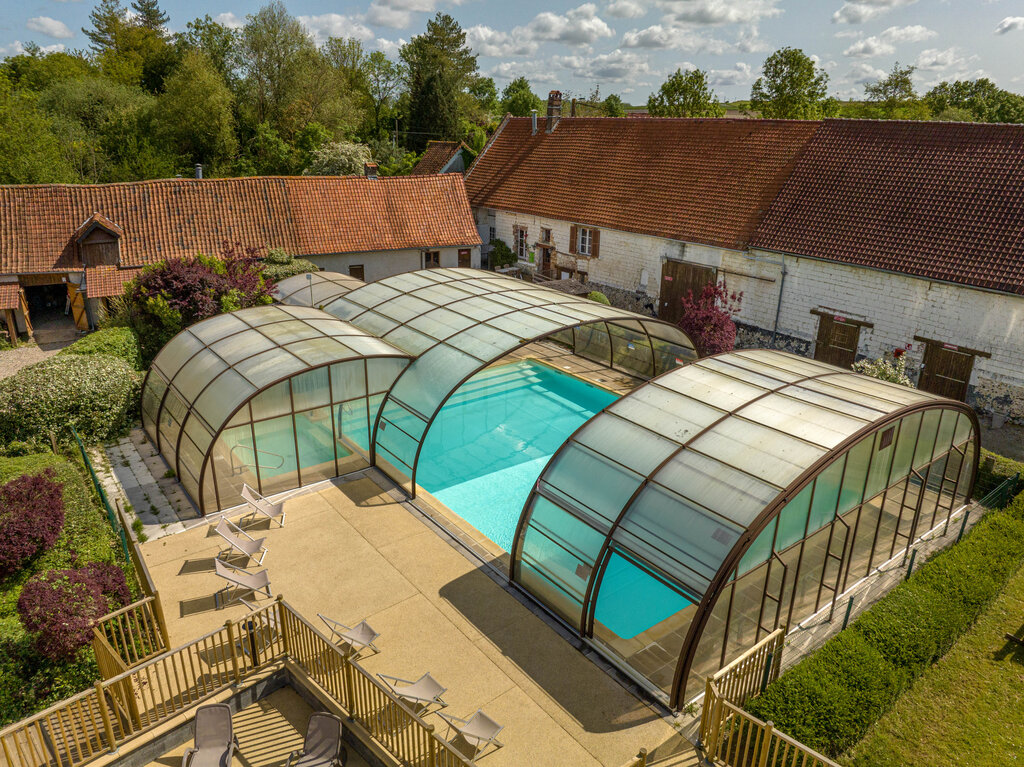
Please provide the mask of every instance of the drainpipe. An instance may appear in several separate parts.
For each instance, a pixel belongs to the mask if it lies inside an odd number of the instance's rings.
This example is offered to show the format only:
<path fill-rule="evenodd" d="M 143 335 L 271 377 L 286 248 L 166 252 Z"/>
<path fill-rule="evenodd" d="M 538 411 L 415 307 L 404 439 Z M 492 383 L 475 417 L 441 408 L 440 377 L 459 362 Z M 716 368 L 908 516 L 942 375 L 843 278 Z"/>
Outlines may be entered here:
<path fill-rule="evenodd" d="M 748 260 L 781 266 L 781 271 L 778 295 L 773 327 L 771 335 L 770 342 L 773 348 L 776 339 L 781 310 L 785 280 L 787 274 L 785 258 L 779 259 L 775 259 L 746 253 L 745 256 Z"/>

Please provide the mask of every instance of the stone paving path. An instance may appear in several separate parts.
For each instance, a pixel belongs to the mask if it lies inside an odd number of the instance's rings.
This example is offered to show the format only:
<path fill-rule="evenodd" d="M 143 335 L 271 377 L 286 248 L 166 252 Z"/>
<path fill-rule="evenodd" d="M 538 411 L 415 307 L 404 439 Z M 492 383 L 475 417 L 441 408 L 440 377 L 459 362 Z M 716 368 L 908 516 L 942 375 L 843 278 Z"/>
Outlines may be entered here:
<path fill-rule="evenodd" d="M 117 443 L 103 448 L 93 448 L 90 456 L 111 502 L 119 498 L 123 508 L 132 507 L 128 517 L 136 517 L 142 521 L 142 530 L 147 539 L 154 539 L 182 531 L 196 524 L 202 524 L 202 519 L 173 474 L 168 477 L 168 468 L 142 429 L 137 427 Z"/>

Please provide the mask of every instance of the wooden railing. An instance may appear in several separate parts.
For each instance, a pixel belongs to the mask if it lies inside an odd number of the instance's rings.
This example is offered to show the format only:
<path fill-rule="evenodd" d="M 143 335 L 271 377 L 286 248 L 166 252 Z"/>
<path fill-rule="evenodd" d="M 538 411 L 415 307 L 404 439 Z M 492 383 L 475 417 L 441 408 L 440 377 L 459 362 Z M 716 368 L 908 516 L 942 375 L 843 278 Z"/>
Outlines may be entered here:
<path fill-rule="evenodd" d="M 144 598 L 126 607 L 105 616 L 99 620 L 93 629 L 94 645 L 98 655 L 108 648 L 97 647 L 97 640 L 103 640 L 128 669 L 166 651 L 169 645 L 167 630 L 158 594 Z"/>
<path fill-rule="evenodd" d="M 772 722 L 764 722 L 743 710 L 743 705 L 779 676 L 784 637 L 782 628 L 775 630 L 747 651 L 707 679 L 700 728 L 700 740 L 708 763 L 730 767 L 838 767 L 836 763 L 774 728 Z"/>
<path fill-rule="evenodd" d="M 93 688 L 0 731 L 0 747 L 10 767 L 78 767 L 141 736 L 153 728 L 287 656 L 402 764 L 439 767 L 465 767 L 472 763 L 366 671 L 345 656 L 329 639 L 280 599 L 186 645 L 129 666 L 116 647 L 97 631 L 93 639 L 103 679 Z"/>

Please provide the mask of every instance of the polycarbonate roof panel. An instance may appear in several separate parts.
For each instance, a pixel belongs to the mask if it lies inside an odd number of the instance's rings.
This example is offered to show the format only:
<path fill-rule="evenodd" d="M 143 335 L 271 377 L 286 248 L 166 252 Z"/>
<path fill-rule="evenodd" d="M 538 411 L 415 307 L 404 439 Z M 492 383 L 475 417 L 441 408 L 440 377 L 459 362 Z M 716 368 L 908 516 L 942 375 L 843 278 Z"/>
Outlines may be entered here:
<path fill-rule="evenodd" d="M 323 305 L 355 289 L 366 285 L 363 281 L 351 276 L 335 272 L 319 271 L 295 275 L 280 281 L 277 285 L 274 295 L 275 300 L 281 304 L 313 307 Z"/>
<path fill-rule="evenodd" d="M 585 447 L 593 466 L 604 460 L 623 465 L 644 478 L 622 483 L 621 492 L 605 492 L 597 496 L 614 503 L 625 495 L 629 501 L 616 511 L 602 501 L 601 516 L 617 521 L 607 534 L 613 547 L 659 571 L 687 593 L 700 597 L 742 536 L 785 489 L 854 436 L 868 430 L 873 423 L 908 405 L 935 401 L 934 396 L 782 352 L 752 349 L 720 355 L 670 370 L 629 393 L 592 418 L 556 452 L 523 509 L 530 509 L 537 491 L 570 514 L 579 515 L 580 503 L 596 504 L 589 484 L 598 478 L 565 480 L 565 471 L 550 471 L 567 455 Z"/>
<path fill-rule="evenodd" d="M 158 354 L 153 363 L 154 369 L 167 378 L 173 397 L 166 402 L 180 403 L 214 433 L 220 430 L 235 411 L 257 393 L 278 381 L 311 368 L 356 358 L 397 357 L 407 359 L 408 355 L 391 344 L 316 308 L 284 304 L 250 308 L 214 317 L 197 323 L 173 338 Z M 151 375 L 146 383 L 147 390 L 162 391 L 164 383 Z M 189 466 L 189 470 L 198 477 L 201 466 Z"/>

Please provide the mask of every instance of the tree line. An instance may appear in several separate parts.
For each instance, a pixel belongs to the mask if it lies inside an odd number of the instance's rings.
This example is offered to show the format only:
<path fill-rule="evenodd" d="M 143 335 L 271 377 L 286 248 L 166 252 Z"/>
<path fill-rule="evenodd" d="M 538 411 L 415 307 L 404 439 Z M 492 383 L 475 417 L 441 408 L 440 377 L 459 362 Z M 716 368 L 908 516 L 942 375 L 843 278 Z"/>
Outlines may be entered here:
<path fill-rule="evenodd" d="M 761 75 L 753 84 L 749 102 L 739 105 L 749 112 L 765 118 L 786 119 L 819 119 L 827 117 L 1009 123 L 1024 123 L 1024 96 L 1001 89 L 986 78 L 966 81 L 941 82 L 922 95 L 917 94 L 913 82 L 914 66 L 901 66 L 898 61 L 886 76 L 864 85 L 865 100 L 842 102 L 828 94 L 829 75 L 800 49 L 786 47 L 772 53 L 764 62 Z M 699 69 L 679 70 L 670 76 L 648 100 L 648 114 L 664 117 L 721 117 L 727 110 L 710 86 L 707 72 Z"/>

